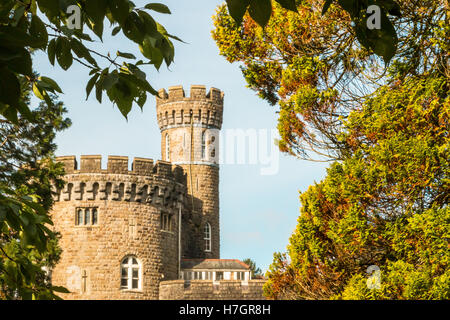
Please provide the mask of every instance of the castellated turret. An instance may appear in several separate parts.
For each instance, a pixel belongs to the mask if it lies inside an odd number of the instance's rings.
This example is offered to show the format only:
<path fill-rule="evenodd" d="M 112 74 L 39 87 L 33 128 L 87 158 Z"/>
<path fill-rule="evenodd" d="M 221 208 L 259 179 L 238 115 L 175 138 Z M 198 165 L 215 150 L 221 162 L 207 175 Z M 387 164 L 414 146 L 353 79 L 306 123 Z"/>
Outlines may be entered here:
<path fill-rule="evenodd" d="M 181 245 L 184 258 L 220 258 L 219 197 L 219 133 L 222 123 L 224 95 L 219 89 L 211 88 L 207 94 L 205 86 L 192 85 L 188 96 L 182 86 L 169 87 L 168 92 L 161 88 L 156 104 L 157 119 L 161 132 L 161 147 L 162 159 L 182 167 L 187 175 L 186 183 L 188 192 L 187 207 L 183 214 L 183 240 Z"/>
<path fill-rule="evenodd" d="M 128 157 L 109 156 L 106 169 L 101 169 L 101 156 L 93 156 L 81 156 L 81 164 L 78 169 L 75 156 L 60 157 L 56 159 L 64 164 L 66 185 L 63 190 L 54 190 L 54 205 L 52 211 L 52 218 L 55 230 L 61 234 L 59 245 L 63 250 L 60 261 L 52 271 L 52 284 L 66 287 L 71 293 L 62 296 L 67 299 L 158 299 L 159 281 L 178 279 L 179 256 L 178 247 L 178 217 L 186 199 L 185 175 L 182 168 L 163 161 L 154 162 L 150 159 L 135 158 L 132 164 L 132 170 L 128 170 Z"/>

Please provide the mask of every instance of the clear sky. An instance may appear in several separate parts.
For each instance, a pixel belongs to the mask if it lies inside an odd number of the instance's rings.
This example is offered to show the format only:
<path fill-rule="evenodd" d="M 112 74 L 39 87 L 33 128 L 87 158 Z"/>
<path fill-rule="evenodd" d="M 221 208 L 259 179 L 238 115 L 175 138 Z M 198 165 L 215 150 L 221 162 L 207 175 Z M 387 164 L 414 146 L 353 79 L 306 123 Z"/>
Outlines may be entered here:
<path fill-rule="evenodd" d="M 272 261 L 273 253 L 277 251 L 285 251 L 290 236 L 295 227 L 299 212 L 299 191 L 305 191 L 308 186 L 324 177 L 326 164 L 302 161 L 286 155 L 280 155 L 279 169 L 276 175 L 261 175 L 261 165 L 222 164 L 220 170 L 220 212 L 221 234 L 221 258 L 252 259 L 265 271 Z M 163 65 L 159 72 L 152 68 L 144 69 L 151 84 L 157 89 L 182 84 L 187 91 L 192 84 L 200 84 L 221 89 L 225 94 L 223 125 L 222 130 L 233 129 L 271 130 L 277 127 L 277 107 L 272 107 L 257 97 L 246 85 L 238 65 L 228 63 L 219 51 L 211 37 L 212 19 L 215 9 L 223 1 L 213 0 L 197 0 L 189 1 L 171 0 L 162 2 L 167 4 L 173 15 L 154 14 L 155 19 L 164 25 L 168 31 L 184 40 L 187 44 L 175 43 L 175 63 L 168 69 Z M 79 155 L 102 154 L 105 169 L 107 155 L 121 155 L 130 157 L 130 167 L 133 156 L 161 159 L 160 134 L 156 119 L 154 97 L 149 97 L 142 113 L 136 105 L 126 121 L 105 95 L 101 105 L 95 99 L 95 93 L 85 102 L 85 91 L 89 70 L 75 62 L 66 73 L 58 66 L 52 67 L 44 55 L 38 52 L 35 56 L 35 70 L 58 81 L 64 93 L 60 97 L 69 111 L 68 116 L 73 122 L 72 127 L 58 135 L 56 141 L 58 145 L 57 155 Z M 99 41 L 93 48 L 115 55 L 115 51 L 130 52 L 143 59 L 137 47 L 122 35 L 110 36 L 110 30 L 106 30 L 102 45 Z M 149 1 L 134 0 L 137 6 L 142 6 Z"/>

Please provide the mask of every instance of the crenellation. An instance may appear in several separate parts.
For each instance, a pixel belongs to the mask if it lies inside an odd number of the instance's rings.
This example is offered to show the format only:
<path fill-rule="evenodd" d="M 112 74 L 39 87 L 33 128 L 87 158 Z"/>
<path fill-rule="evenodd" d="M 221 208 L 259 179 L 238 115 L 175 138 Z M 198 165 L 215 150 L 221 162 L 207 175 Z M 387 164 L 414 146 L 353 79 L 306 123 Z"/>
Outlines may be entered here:
<path fill-rule="evenodd" d="M 101 169 L 101 159 L 102 159 L 101 155 L 82 155 L 80 158 L 81 165 L 80 166 L 80 172 L 91 173 L 95 172 L 99 172 Z"/>
<path fill-rule="evenodd" d="M 221 90 L 212 87 L 206 97 L 211 99 L 214 100 L 219 101 L 223 101 L 224 95 L 224 94 Z"/>
<path fill-rule="evenodd" d="M 140 175 L 151 175 L 153 171 L 153 165 L 154 167 L 153 161 L 152 159 L 140 158 L 134 158 L 134 160 L 132 164 L 132 170 L 135 174 Z"/>
<path fill-rule="evenodd" d="M 128 174 L 128 157 L 126 156 L 108 156 L 107 169 L 108 172 L 111 173 L 124 174 Z"/>
<path fill-rule="evenodd" d="M 62 296 L 71 299 L 262 299 L 262 286 L 264 281 L 236 281 L 235 276 L 227 275 L 223 281 L 195 280 L 191 281 L 177 280 L 186 273 L 179 273 L 180 258 L 220 259 L 220 247 L 218 139 L 222 122 L 224 93 L 215 88 L 206 89 L 204 85 L 192 85 L 188 96 L 181 85 L 159 90 L 156 105 L 156 115 L 162 136 L 161 145 L 163 160 L 156 161 L 145 158 L 134 158 L 129 171 L 129 158 L 125 156 L 108 156 L 106 168 L 102 168 L 102 157 L 98 155 L 81 155 L 79 169 L 75 156 L 58 157 L 57 161 L 64 164 L 66 184 L 62 190 L 52 189 L 52 196 L 55 202 L 51 213 L 55 231 L 61 234 L 60 244 L 62 249 L 61 259 L 52 271 L 52 284 L 67 287 L 71 292 Z M 136 258 L 140 263 L 139 290 L 130 281 L 129 272 L 134 272 L 135 267 L 129 268 L 131 257 Z M 125 289 L 123 283 L 123 269 L 128 266 Z"/>
<path fill-rule="evenodd" d="M 206 86 L 202 85 L 191 85 L 190 93 L 190 97 L 194 99 L 204 99 L 206 96 L 207 98 L 206 90 Z"/>
<path fill-rule="evenodd" d="M 176 99 L 185 98 L 185 92 L 183 88 L 183 86 L 179 85 L 180 86 L 175 86 L 169 87 L 168 91 L 168 98 L 171 99 Z"/>
<path fill-rule="evenodd" d="M 73 173 L 76 169 L 77 171 L 77 163 L 76 158 L 73 154 L 73 156 L 66 156 L 56 157 L 56 161 L 63 163 L 64 167 L 66 173 Z"/>
<path fill-rule="evenodd" d="M 172 164 L 169 162 L 161 160 L 160 160 L 158 161 L 157 161 L 154 167 L 154 172 L 158 175 L 169 179 L 173 178 L 172 169 Z"/>
<path fill-rule="evenodd" d="M 168 127 L 181 125 L 188 126 L 192 124 L 210 127 L 220 128 L 222 123 L 223 103 L 224 93 L 217 88 L 211 88 L 207 94 L 206 87 L 202 85 L 192 85 L 190 89 L 190 95 L 186 96 L 182 86 L 169 87 L 169 94 L 166 94 L 164 89 L 160 89 L 157 101 L 157 118 L 159 126 L 161 130 Z"/>

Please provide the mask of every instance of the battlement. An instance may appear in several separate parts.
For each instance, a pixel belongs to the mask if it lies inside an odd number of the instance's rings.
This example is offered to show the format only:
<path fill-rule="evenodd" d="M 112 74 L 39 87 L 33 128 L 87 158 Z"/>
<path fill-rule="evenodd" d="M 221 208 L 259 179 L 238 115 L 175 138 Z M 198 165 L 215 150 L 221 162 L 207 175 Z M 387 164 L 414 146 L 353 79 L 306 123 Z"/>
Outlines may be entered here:
<path fill-rule="evenodd" d="M 81 155 L 79 167 L 75 156 L 66 156 L 56 157 L 56 161 L 63 162 L 66 174 L 83 173 L 99 173 L 122 174 L 142 176 L 158 176 L 163 178 L 172 179 L 181 183 L 183 182 L 184 173 L 181 167 L 173 165 L 169 162 L 160 160 L 155 163 L 153 159 L 135 157 L 132 163 L 132 170 L 128 170 L 129 157 L 123 156 L 108 156 L 107 165 L 107 169 L 102 169 L 102 155 Z"/>
<path fill-rule="evenodd" d="M 222 121 L 224 93 L 216 88 L 211 88 L 207 94 L 206 86 L 198 85 L 192 85 L 190 91 L 190 95 L 187 96 L 182 86 L 175 86 L 169 87 L 168 92 L 164 89 L 159 90 L 159 97 L 156 98 L 157 116 L 159 126 L 161 130 L 171 126 L 184 126 L 192 124 L 213 127 L 220 129 Z"/>
<path fill-rule="evenodd" d="M 214 101 L 218 103 L 223 103 L 224 93 L 220 90 L 212 86 L 207 94 L 206 90 L 206 86 L 200 85 L 192 85 L 190 90 L 190 94 L 188 97 L 185 93 L 183 86 L 179 85 L 177 86 L 172 86 L 168 88 L 168 92 L 163 88 L 158 91 L 159 95 L 159 98 L 157 98 L 157 104 L 163 104 L 170 101 L 179 100 L 207 100 Z"/>
<path fill-rule="evenodd" d="M 67 183 L 63 190 L 53 189 L 53 201 L 90 200 L 109 200 L 151 203 L 167 207 L 175 207 L 184 201 L 184 195 L 186 191 L 186 176 L 183 169 L 168 162 L 160 161 L 154 163 L 152 159 L 140 158 L 135 158 L 132 164 L 132 170 L 128 170 L 128 157 L 120 156 L 108 156 L 107 169 L 101 168 L 102 159 L 101 155 L 81 155 L 79 169 L 75 156 L 69 156 L 57 157 L 56 160 L 64 164 L 66 174 L 65 179 Z"/>

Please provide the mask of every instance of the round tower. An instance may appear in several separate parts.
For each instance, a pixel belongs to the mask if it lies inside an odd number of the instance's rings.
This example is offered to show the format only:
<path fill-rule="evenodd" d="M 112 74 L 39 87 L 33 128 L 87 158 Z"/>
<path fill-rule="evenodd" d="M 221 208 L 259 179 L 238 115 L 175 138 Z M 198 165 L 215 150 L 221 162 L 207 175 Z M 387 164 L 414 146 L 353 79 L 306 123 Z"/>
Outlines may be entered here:
<path fill-rule="evenodd" d="M 213 87 L 207 94 L 205 86 L 192 85 L 189 96 L 186 95 L 182 86 L 169 87 L 168 91 L 161 89 L 156 102 L 157 118 L 161 134 L 161 147 L 162 159 L 182 167 L 187 175 L 187 182 L 188 198 L 186 202 L 188 209 L 184 212 L 182 225 L 183 231 L 182 252 L 184 258 L 220 258 L 219 197 L 219 133 L 222 123 L 224 93 Z"/>
<path fill-rule="evenodd" d="M 178 225 L 179 208 L 183 206 L 186 192 L 183 169 L 161 160 L 154 163 L 152 159 L 135 158 L 132 165 L 132 170 L 128 170 L 128 157 L 108 156 L 107 169 L 101 169 L 101 156 L 93 156 L 81 156 L 81 165 L 78 170 L 75 156 L 57 157 L 58 161 L 64 164 L 66 174 L 63 179 L 67 182 L 63 190 L 54 190 L 54 205 L 51 213 L 55 231 L 59 232 L 61 236 L 59 243 L 62 249 L 60 261 L 52 270 L 52 285 L 67 287 L 70 293 L 61 295 L 67 299 L 158 299 L 159 285 L 161 280 L 178 279 L 178 264 L 179 250 Z"/>

